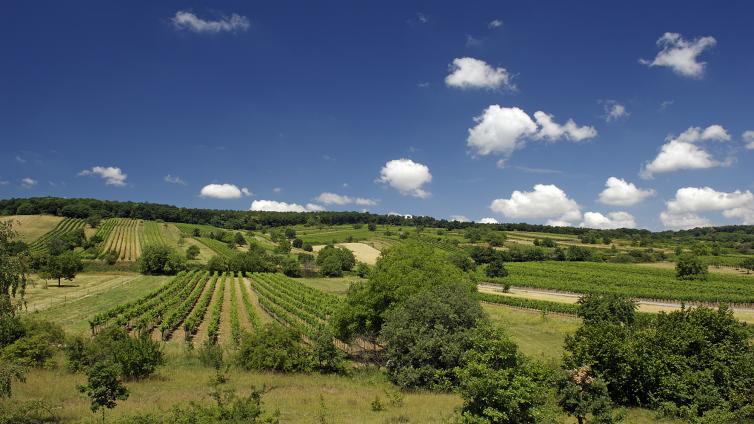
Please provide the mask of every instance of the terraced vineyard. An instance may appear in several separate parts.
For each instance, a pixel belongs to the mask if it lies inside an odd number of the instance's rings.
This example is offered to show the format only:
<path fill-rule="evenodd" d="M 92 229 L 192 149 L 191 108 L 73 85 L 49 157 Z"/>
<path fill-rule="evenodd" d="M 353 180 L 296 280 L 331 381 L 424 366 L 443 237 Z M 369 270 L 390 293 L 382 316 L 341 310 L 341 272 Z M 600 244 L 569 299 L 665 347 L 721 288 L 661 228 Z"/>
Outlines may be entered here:
<path fill-rule="evenodd" d="M 46 233 L 30 244 L 29 248 L 32 253 L 38 253 L 48 251 L 47 243 L 54 238 L 59 238 L 70 232 L 78 230 L 85 227 L 86 223 L 83 219 L 71 218 L 65 218 L 56 225 L 53 229 Z"/>
<path fill-rule="evenodd" d="M 306 286 L 281 274 L 261 273 L 245 278 L 240 274 L 226 273 L 210 275 L 207 271 L 182 272 L 163 287 L 133 302 L 117 306 L 90 319 L 91 331 L 95 333 L 108 325 L 120 325 L 136 333 L 151 333 L 154 337 L 164 341 L 171 340 L 178 329 L 183 328 L 183 339 L 201 342 L 208 339 L 213 343 L 237 343 L 243 331 L 253 331 L 260 327 L 260 314 L 266 314 L 293 329 L 307 340 L 313 339 L 325 325 L 330 317 L 339 306 L 341 301 L 338 297 Z M 230 331 L 228 337 L 222 338 L 221 325 L 229 325 Z M 252 301 L 252 289 L 258 298 L 258 306 Z M 230 293 L 228 302 L 225 298 L 226 289 Z"/>
<path fill-rule="evenodd" d="M 218 255 L 226 257 L 230 257 L 236 252 L 230 248 L 227 244 L 219 240 L 214 239 L 205 237 L 195 237 L 196 239 L 209 248 Z"/>
<path fill-rule="evenodd" d="M 123 261 L 136 261 L 141 253 L 143 240 L 144 224 L 142 220 L 126 218 L 112 218 L 103 223 L 98 234 L 102 235 L 104 240 L 100 246 L 100 257 L 104 257 L 108 252 L 113 251 L 118 252 L 118 260 Z"/>

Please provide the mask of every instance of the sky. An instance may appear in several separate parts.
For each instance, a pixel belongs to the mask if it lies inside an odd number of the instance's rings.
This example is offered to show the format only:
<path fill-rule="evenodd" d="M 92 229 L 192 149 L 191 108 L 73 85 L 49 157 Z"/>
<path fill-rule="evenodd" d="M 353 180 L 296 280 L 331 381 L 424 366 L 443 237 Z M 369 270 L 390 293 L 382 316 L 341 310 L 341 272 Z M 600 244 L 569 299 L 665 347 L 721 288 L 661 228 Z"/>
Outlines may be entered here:
<path fill-rule="evenodd" d="M 247 210 L 362 210 L 488 222 L 523 222 L 603 228 L 632 227 L 659 230 L 723 224 L 754 224 L 754 31 L 752 2 L 577 2 L 573 1 L 477 2 L 271 2 L 219 1 L 205 2 L 7 1 L 0 17 L 0 198 L 42 196 L 83 197 L 165 203 L 188 207 Z"/>

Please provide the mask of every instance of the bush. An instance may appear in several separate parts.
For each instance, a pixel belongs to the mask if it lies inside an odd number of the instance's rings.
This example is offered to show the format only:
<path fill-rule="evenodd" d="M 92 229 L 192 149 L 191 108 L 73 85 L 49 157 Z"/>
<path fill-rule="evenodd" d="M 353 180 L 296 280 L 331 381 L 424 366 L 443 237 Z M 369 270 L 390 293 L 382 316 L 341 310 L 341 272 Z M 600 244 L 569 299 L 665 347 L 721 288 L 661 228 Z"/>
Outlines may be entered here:
<path fill-rule="evenodd" d="M 43 367 L 52 365 L 52 359 L 54 355 L 58 350 L 58 346 L 62 345 L 65 339 L 65 335 L 62 328 L 58 325 L 50 322 L 33 320 L 24 320 L 19 330 L 21 335 L 16 340 L 2 348 L 0 352 L 0 358 L 5 361 L 21 366 L 30 367 Z"/>
<path fill-rule="evenodd" d="M 637 303 L 626 297 L 615 294 L 588 294 L 581 297 L 578 302 L 579 306 L 577 315 L 588 323 L 603 321 L 615 323 L 631 325 L 636 322 L 636 315 Z"/>
<path fill-rule="evenodd" d="M 158 342 L 152 341 L 148 334 L 137 337 L 130 336 L 123 328 L 112 327 L 104 330 L 91 339 L 87 339 L 79 337 L 69 342 L 66 349 L 68 360 L 68 369 L 76 371 L 85 370 L 98 362 L 109 361 L 119 366 L 124 379 L 140 379 L 148 377 L 160 366 L 164 365 L 165 361 L 164 355 Z"/>
<path fill-rule="evenodd" d="M 143 248 L 142 253 L 138 261 L 140 272 L 144 274 L 161 274 L 172 275 L 186 269 L 186 259 L 173 249 L 168 246 L 162 245 L 148 245 Z"/>
<path fill-rule="evenodd" d="M 186 253 L 186 258 L 190 260 L 194 260 L 195 259 L 199 256 L 200 252 L 200 248 L 195 245 L 191 245 L 187 248 Z"/>
<path fill-rule="evenodd" d="M 483 319 L 483 312 L 471 289 L 467 284 L 449 283 L 433 287 L 409 297 L 387 313 L 381 334 L 381 339 L 386 346 L 385 351 L 388 375 L 395 384 L 407 388 L 429 388 L 443 390 L 448 390 L 456 384 L 454 369 L 459 363 L 461 355 L 471 347 L 471 333 L 478 320 Z"/>
<path fill-rule="evenodd" d="M 218 343 L 213 343 L 211 340 L 207 339 L 202 344 L 198 350 L 198 358 L 203 365 L 205 366 L 214 368 L 218 370 L 223 366 L 223 349 Z"/>
<path fill-rule="evenodd" d="M 708 277 L 708 266 L 704 263 L 697 256 L 691 255 L 682 255 L 678 260 L 676 264 L 676 276 L 678 279 L 689 280 L 706 280 Z"/>
<path fill-rule="evenodd" d="M 242 335 L 236 358 L 237 365 L 247 370 L 259 370 L 289 372 L 306 372 L 312 370 L 312 359 L 309 353 L 302 345 L 298 336 L 291 330 L 278 324 L 271 323 L 266 325 L 258 331 L 251 334 L 247 333 Z"/>
<path fill-rule="evenodd" d="M 103 262 L 108 265 L 114 265 L 117 261 L 119 257 L 119 256 L 118 252 L 110 250 L 103 257 Z"/>
<path fill-rule="evenodd" d="M 313 250 L 313 246 L 309 243 L 306 242 L 302 244 L 302 249 L 307 252 L 312 252 Z"/>

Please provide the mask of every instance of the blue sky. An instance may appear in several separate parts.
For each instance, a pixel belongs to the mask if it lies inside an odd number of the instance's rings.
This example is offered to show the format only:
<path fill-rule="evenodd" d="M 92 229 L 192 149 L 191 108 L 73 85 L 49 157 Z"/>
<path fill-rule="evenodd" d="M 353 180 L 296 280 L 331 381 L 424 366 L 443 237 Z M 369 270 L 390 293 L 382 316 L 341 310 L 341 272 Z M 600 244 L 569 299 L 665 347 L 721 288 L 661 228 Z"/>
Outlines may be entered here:
<path fill-rule="evenodd" d="M 192 207 L 240 209 L 259 208 L 358 210 L 518 222 L 659 229 L 729 223 L 754 223 L 754 131 L 754 64 L 751 2 L 517 2 L 372 2 L 100 2 L 10 1 L 0 16 L 0 144 L 0 197 L 49 195 L 157 202 Z"/>

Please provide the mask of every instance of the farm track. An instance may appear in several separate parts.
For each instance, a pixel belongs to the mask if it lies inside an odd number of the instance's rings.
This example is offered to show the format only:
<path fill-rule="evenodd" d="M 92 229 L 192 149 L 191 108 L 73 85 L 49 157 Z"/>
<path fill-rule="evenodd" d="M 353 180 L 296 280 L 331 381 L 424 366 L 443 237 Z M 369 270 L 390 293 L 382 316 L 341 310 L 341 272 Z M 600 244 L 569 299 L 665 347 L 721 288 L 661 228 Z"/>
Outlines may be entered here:
<path fill-rule="evenodd" d="M 236 297 L 238 300 L 238 309 L 240 328 L 244 331 L 253 331 L 252 326 L 248 318 L 247 310 L 242 300 L 242 294 L 243 286 L 245 283 L 245 279 L 241 278 L 241 282 L 237 276 L 234 279 L 233 288 L 236 292 Z"/>
<path fill-rule="evenodd" d="M 220 291 L 220 284 L 218 279 L 218 283 L 216 284 L 214 294 L 213 292 L 212 300 L 200 325 L 198 326 L 197 331 L 193 338 L 194 344 L 200 344 L 205 342 L 208 338 L 208 329 L 210 321 L 211 312 L 219 297 Z"/>
<path fill-rule="evenodd" d="M 568 292 L 520 287 L 512 287 L 507 294 L 502 292 L 502 287 L 494 284 L 479 284 L 478 289 L 480 292 L 508 296 L 550 301 L 571 304 L 575 304 L 583 294 L 572 292 Z M 638 304 L 640 312 L 654 312 L 679 310 L 684 303 L 687 306 L 709 306 L 714 307 L 719 305 L 718 303 L 680 302 L 652 300 L 646 299 L 634 299 Z M 740 318 L 750 322 L 754 317 L 754 308 L 734 306 L 731 308 Z"/>

